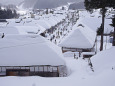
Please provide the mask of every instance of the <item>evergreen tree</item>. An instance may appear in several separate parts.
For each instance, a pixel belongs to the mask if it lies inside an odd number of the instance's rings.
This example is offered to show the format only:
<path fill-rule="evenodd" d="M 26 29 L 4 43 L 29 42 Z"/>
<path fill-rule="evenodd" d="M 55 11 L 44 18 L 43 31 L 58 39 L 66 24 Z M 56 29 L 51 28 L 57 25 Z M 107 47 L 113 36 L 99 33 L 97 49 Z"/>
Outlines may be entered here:
<path fill-rule="evenodd" d="M 16 17 L 14 18 L 18 17 L 18 15 L 16 11 L 17 10 L 13 10 L 13 17 Z"/>
<path fill-rule="evenodd" d="M 97 30 L 97 35 L 101 35 L 102 33 L 102 23 L 101 25 Z"/>
<path fill-rule="evenodd" d="M 102 27 L 101 40 L 100 51 L 104 50 L 103 49 L 103 40 L 104 28 L 105 16 L 106 10 L 107 12 L 107 7 L 111 7 L 115 8 L 115 0 L 86 0 L 84 1 L 85 5 L 87 11 L 88 9 L 88 11 L 93 12 L 93 9 L 101 9 L 101 11 L 100 11 L 102 15 Z"/>
<path fill-rule="evenodd" d="M 7 14 L 7 18 L 13 18 L 12 13 L 13 12 L 9 9 L 7 9 L 7 13 L 5 14 Z"/>
<path fill-rule="evenodd" d="M 0 19 L 7 19 L 14 18 L 18 17 L 18 13 L 17 15 L 16 10 L 13 11 L 10 9 L 5 10 L 4 8 L 4 10 L 0 9 Z"/>

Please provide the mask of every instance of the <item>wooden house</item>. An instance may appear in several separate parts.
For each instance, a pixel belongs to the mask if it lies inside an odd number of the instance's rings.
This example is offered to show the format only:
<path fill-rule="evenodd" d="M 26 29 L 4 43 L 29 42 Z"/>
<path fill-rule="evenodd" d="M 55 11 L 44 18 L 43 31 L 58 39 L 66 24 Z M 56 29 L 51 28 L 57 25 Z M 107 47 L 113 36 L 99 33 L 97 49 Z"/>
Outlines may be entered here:
<path fill-rule="evenodd" d="M 51 77 L 57 77 L 66 76 L 67 74 L 65 61 L 64 61 L 63 57 L 60 52 L 60 49 L 49 41 L 44 39 L 44 38 L 38 35 L 8 35 L 10 36 L 6 36 L 4 39 L 0 40 L 0 72 L 0 76 L 34 76 Z"/>
<path fill-rule="evenodd" d="M 61 48 L 62 46 L 62 51 L 63 53 L 68 51 L 75 52 L 79 52 L 80 55 L 82 52 L 94 52 L 95 49 L 94 49 L 96 37 L 96 32 L 95 32 L 89 28 L 85 26 L 83 27 L 81 26 L 77 27 L 76 24 L 73 28 L 73 31 L 69 33 L 69 35 L 64 38 L 59 45 Z"/>

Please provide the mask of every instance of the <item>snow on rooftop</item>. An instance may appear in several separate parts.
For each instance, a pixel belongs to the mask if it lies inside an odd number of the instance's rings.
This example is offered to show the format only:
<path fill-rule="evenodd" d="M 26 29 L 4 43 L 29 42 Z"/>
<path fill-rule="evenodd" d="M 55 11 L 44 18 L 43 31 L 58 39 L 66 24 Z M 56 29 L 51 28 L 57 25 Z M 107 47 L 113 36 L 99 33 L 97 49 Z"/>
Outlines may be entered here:
<path fill-rule="evenodd" d="M 19 10 L 19 11 L 16 12 L 19 13 L 21 15 L 25 15 L 27 12 L 23 10 L 24 11 Z"/>
<path fill-rule="evenodd" d="M 0 32 L 2 32 L 6 34 L 19 34 L 18 30 L 16 29 L 18 28 L 11 26 L 13 27 L 8 27 L 0 28 Z"/>
<path fill-rule="evenodd" d="M 95 55 L 95 52 L 82 52 L 82 55 Z"/>
<path fill-rule="evenodd" d="M 50 41 L 47 40 L 40 36 L 36 35 L 7 35 L 4 39 L 0 39 L 0 60 L 1 58 L 0 62 L 0 66 L 23 66 L 40 65 L 53 65 L 51 66 L 65 65 L 65 61 L 64 61 L 61 53 L 58 48 L 54 46 L 56 45 L 51 44 Z M 57 48 L 57 52 L 56 50 Z"/>
<path fill-rule="evenodd" d="M 97 31 L 97 30 L 101 25 L 102 21 L 102 17 L 99 12 L 100 11 L 95 11 L 94 13 L 90 14 L 88 12 L 84 11 L 82 12 L 80 12 L 80 20 L 78 20 L 76 24 L 84 24 L 88 26 L 90 28 L 95 31 Z M 105 18 L 105 22 L 104 33 L 111 33 L 109 32 L 113 31 L 113 28 L 109 25 L 113 22 L 111 22 L 112 20 L 111 19 L 107 19 L 107 18 L 111 18 L 107 15 Z M 98 22 L 97 23 L 97 21 L 98 21 Z"/>
<path fill-rule="evenodd" d="M 94 44 L 96 36 L 96 33 L 94 31 L 87 27 L 85 26 L 86 27 L 79 26 L 78 28 L 76 24 L 74 27 L 73 25 L 73 29 L 74 29 L 66 38 L 65 36 L 65 40 L 64 38 L 60 44 L 58 45 L 62 47 L 77 48 L 92 48 Z"/>
<path fill-rule="evenodd" d="M 40 33 L 44 32 L 46 29 L 43 27 L 37 24 L 37 26 L 40 30 Z"/>
<path fill-rule="evenodd" d="M 52 28 L 51 27 L 51 26 L 47 21 L 43 20 L 40 20 L 36 23 L 38 24 L 46 29 Z"/>
<path fill-rule="evenodd" d="M 47 21 L 51 26 L 55 26 L 57 23 L 54 19 L 50 18 L 51 19 L 45 19 L 45 21 Z"/>
<path fill-rule="evenodd" d="M 45 30 L 45 28 L 41 27 L 43 26 L 38 25 L 36 26 L 15 26 L 18 30 L 20 34 L 29 34 L 27 33 L 33 34 L 31 33 L 36 34 L 46 31 Z"/>
<path fill-rule="evenodd" d="M 1 77 L 0 80 L 0 86 L 25 86 L 25 84 L 28 86 L 49 86 L 47 85 L 54 86 L 77 86 L 75 85 L 82 86 L 115 86 L 115 62 L 114 53 L 115 49 L 113 46 L 112 48 L 101 52 L 91 58 L 91 61 L 93 65 L 94 70 L 93 74 L 89 68 L 87 61 L 80 58 L 76 60 L 77 59 L 70 58 L 66 58 L 66 61 L 69 68 L 71 68 L 71 73 L 68 77 L 54 78 L 44 78 L 36 76 L 30 77 Z M 47 57 L 49 56 L 53 56 L 51 52 L 57 53 L 59 53 L 58 55 L 56 53 L 56 57 L 60 57 L 62 56 L 57 56 L 62 54 L 61 53 L 56 51 L 61 51 L 60 49 L 54 48 L 55 46 L 53 45 L 49 42 L 43 39 L 37 35 L 5 35 L 5 37 L 4 39 L 0 39 L 0 61 L 0 65 L 21 65 L 17 63 L 20 63 L 24 65 L 33 64 L 31 65 L 44 63 L 51 64 L 55 64 L 64 63 L 62 60 L 62 62 L 52 57 Z M 84 13 L 86 17 L 87 15 L 85 11 L 84 12 L 80 12 L 82 17 L 80 17 L 80 20 L 83 20 L 83 26 L 84 25 L 86 28 L 86 25 L 95 31 L 98 24 L 100 27 L 100 19 L 92 17 L 91 18 L 87 18 L 87 21 L 84 20 L 83 19 Z M 10 26 L 14 25 L 17 26 L 23 25 L 23 22 L 15 24 L 13 19 L 12 18 Z M 14 32 L 10 32 L 13 31 L 9 28 L 6 29 L 10 30 L 7 32 L 14 33 L 18 33 L 16 32 L 14 27 Z M 66 55 L 69 54 L 68 56 L 70 57 L 74 57 L 69 55 L 74 52 L 66 52 Z M 30 23 L 27 24 L 30 25 L 35 26 L 34 21 L 33 21 Z M 56 15 L 57 20 L 59 20 L 61 21 L 60 15 L 58 16 Z M 28 58 L 23 58 L 19 56 L 24 56 L 25 55 L 29 56 Z M 102 73 L 98 72 L 100 73 L 95 74 L 96 71 L 102 70 Z M 1 57 L 4 55 L 8 57 L 6 58 Z M 32 59 L 30 58 L 30 52 L 32 55 Z M 43 58 L 42 58 L 39 56 L 47 56 Z M 78 21 L 77 23 L 81 24 L 78 19 Z M 43 53 L 45 53 L 45 55 L 40 55 Z M 91 16 L 95 16 L 93 13 Z M 47 49 L 44 51 L 41 49 L 43 49 Z M 81 33 L 82 33 L 80 30 L 78 31 Z M 11 56 L 15 56 L 15 57 L 9 57 Z M 104 69 L 109 69 L 109 71 L 107 70 Z M 7 28 L 3 28 L 1 29 L 5 29 Z M 14 58 L 16 57 L 20 57 L 18 58 Z M 77 26 L 78 25 L 74 26 L 77 27 Z M 7 33 L 4 31 L 3 31 L 3 32 Z M 45 51 L 47 50 L 48 48 L 48 51 Z M 114 70 L 111 69 L 114 68 Z M 85 28 L 80 28 L 83 29 Z M 12 61 L 10 60 L 13 59 Z M 40 62 L 43 61 L 45 62 Z M 23 47 L 22 45 L 23 43 Z M 51 51 L 50 50 L 51 47 Z M 16 59 L 16 63 L 15 61 Z M 30 61 L 31 59 L 31 63 Z"/>
<path fill-rule="evenodd" d="M 54 17 L 52 18 L 59 23 L 61 20 L 60 18 Z"/>

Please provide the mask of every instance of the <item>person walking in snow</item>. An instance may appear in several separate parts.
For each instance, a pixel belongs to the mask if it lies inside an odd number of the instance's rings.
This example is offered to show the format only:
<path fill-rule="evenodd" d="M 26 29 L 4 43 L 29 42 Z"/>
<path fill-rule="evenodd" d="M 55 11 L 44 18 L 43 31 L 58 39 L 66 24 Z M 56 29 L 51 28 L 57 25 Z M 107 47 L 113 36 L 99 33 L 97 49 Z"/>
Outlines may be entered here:
<path fill-rule="evenodd" d="M 3 32 L 2 38 L 5 38 L 3 37 L 5 36 Z"/>
<path fill-rule="evenodd" d="M 55 40 L 55 44 L 57 44 L 56 39 Z"/>

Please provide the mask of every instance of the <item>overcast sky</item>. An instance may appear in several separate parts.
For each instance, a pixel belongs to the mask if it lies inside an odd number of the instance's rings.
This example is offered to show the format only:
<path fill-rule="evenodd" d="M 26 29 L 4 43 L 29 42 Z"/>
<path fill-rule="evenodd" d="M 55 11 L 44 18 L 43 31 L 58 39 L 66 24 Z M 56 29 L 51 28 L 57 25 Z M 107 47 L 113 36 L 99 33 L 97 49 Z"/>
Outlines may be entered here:
<path fill-rule="evenodd" d="M 25 0 L 0 0 L 0 3 L 3 4 L 7 5 L 8 4 L 16 4 L 16 5 Z M 82 0 L 61 0 L 64 1 L 84 1 Z M 55 1 L 60 1 L 58 0 L 52 0 Z M 47 1 L 49 0 L 45 0 Z M 27 1 L 28 0 L 26 0 L 26 1 Z M 33 0 L 33 1 L 34 1 L 35 0 Z"/>
<path fill-rule="evenodd" d="M 8 4 L 16 4 L 16 5 L 25 0 L 0 0 L 0 3 L 3 4 L 7 5 Z"/>
<path fill-rule="evenodd" d="M 67 2 L 80 2 L 85 0 L 0 0 L 0 3 L 4 5 L 12 4 L 18 5 L 20 5 L 18 4 L 24 1 L 23 6 L 23 8 L 29 8 L 42 9 L 49 8 L 53 8 L 63 5 L 67 4 Z"/>

